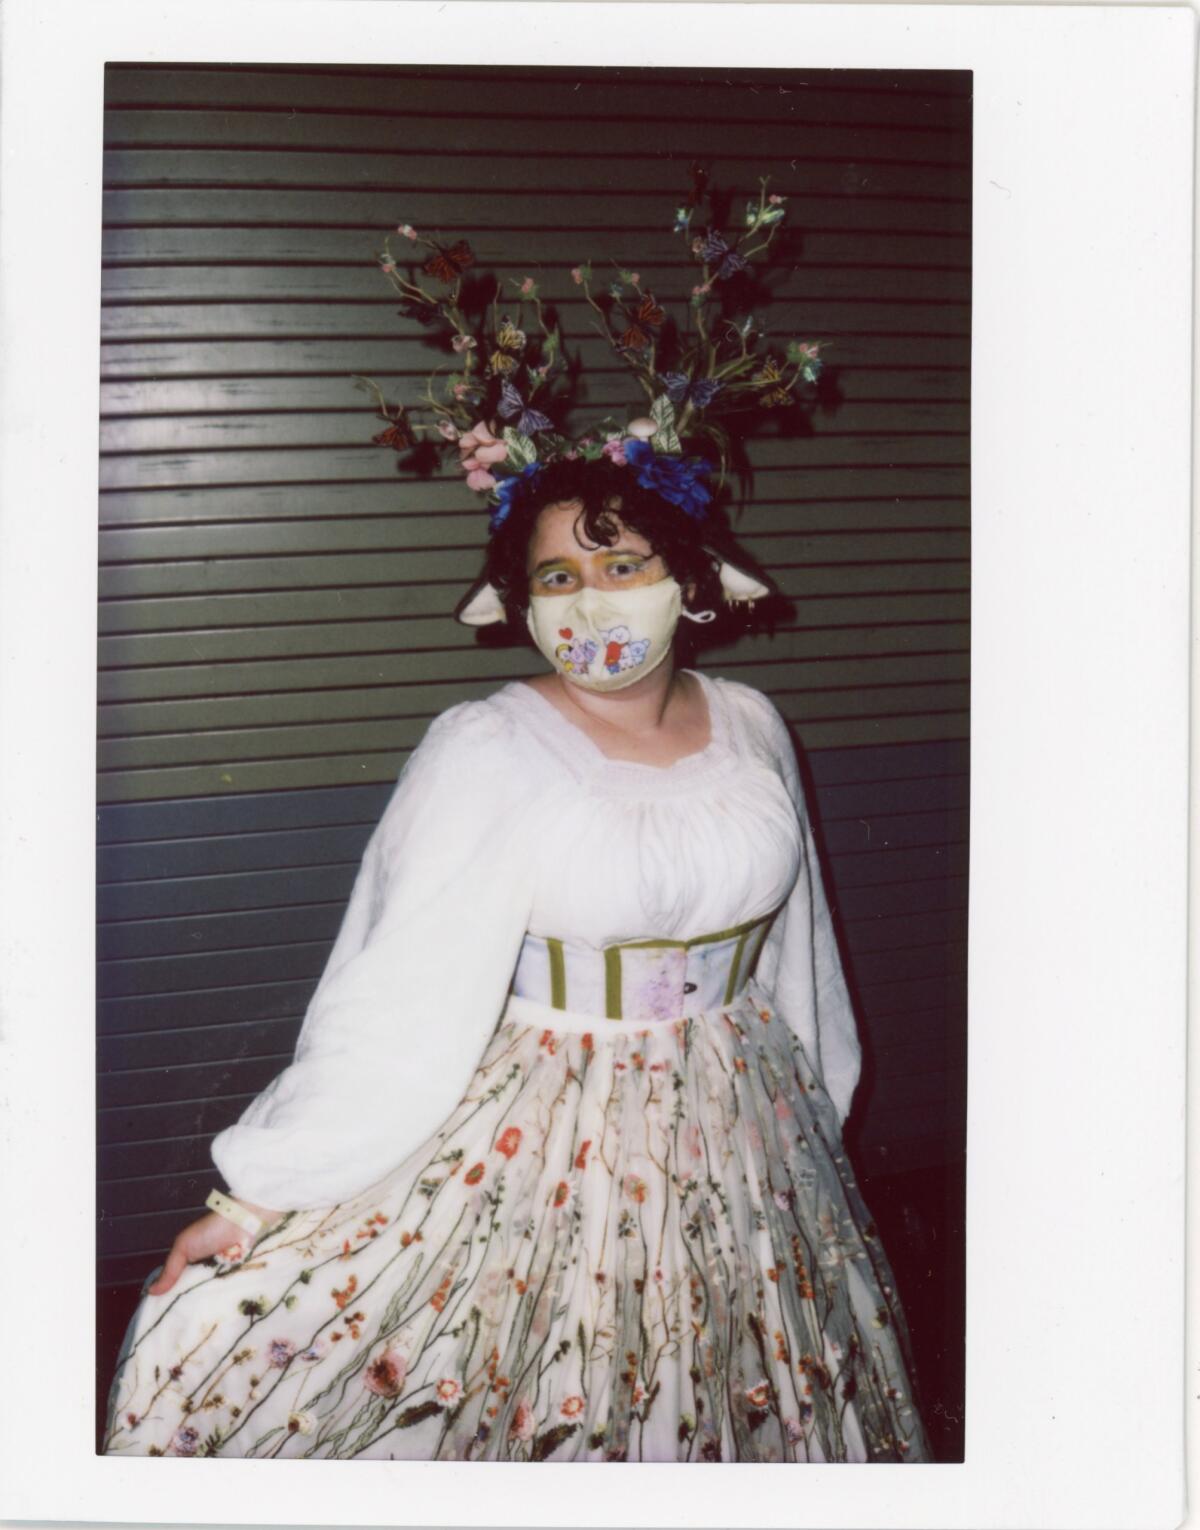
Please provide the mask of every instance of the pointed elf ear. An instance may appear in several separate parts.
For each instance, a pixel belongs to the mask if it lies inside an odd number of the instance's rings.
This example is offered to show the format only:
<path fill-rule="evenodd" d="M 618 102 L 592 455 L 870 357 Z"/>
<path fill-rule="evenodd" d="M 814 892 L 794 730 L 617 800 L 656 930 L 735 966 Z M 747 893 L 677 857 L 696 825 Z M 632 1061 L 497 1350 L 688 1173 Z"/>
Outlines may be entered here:
<path fill-rule="evenodd" d="M 718 575 L 726 600 L 731 603 L 751 603 L 769 596 L 771 592 L 768 586 L 750 575 L 723 560 L 718 561 Z"/>
<path fill-rule="evenodd" d="M 456 619 L 464 624 L 475 627 L 481 627 L 505 621 L 506 611 L 494 587 L 489 583 L 483 583 L 455 613 Z"/>

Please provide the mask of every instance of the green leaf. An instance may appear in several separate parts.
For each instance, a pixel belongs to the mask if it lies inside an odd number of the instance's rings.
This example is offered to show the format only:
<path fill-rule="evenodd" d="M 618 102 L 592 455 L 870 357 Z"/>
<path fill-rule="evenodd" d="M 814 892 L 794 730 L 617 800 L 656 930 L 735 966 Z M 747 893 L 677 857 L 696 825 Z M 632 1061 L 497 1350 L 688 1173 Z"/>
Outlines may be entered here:
<path fill-rule="evenodd" d="M 425 1403 L 408 1408 L 399 1414 L 395 1422 L 395 1428 L 408 1428 L 438 1414 L 441 1410 L 440 1406 L 434 1399 Z"/>
<path fill-rule="evenodd" d="M 651 441 L 654 451 L 661 453 L 679 453 L 682 447 L 676 428 L 676 418 L 674 406 L 669 397 L 660 395 L 654 399 L 651 411 L 651 416 L 658 427 Z"/>
<path fill-rule="evenodd" d="M 532 441 L 513 427 L 505 427 L 502 437 L 508 449 L 507 460 L 519 469 L 538 460 L 537 449 Z"/>
<path fill-rule="evenodd" d="M 531 1451 L 531 1460 L 536 1461 L 544 1460 L 566 1440 L 580 1428 L 578 1423 L 560 1424 L 546 1431 L 534 1439 Z"/>

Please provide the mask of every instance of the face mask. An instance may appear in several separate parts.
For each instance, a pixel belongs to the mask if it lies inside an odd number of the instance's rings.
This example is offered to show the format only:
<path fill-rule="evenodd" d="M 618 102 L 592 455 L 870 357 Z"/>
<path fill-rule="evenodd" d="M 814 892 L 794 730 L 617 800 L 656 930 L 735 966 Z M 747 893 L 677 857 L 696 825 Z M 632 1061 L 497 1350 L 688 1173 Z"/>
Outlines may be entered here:
<path fill-rule="evenodd" d="M 569 594 L 531 597 L 526 623 L 537 646 L 556 671 L 574 683 L 593 691 L 613 691 L 632 685 L 651 672 L 667 657 L 682 610 L 682 589 L 672 577 L 627 590 L 604 591 L 589 587 Z"/>

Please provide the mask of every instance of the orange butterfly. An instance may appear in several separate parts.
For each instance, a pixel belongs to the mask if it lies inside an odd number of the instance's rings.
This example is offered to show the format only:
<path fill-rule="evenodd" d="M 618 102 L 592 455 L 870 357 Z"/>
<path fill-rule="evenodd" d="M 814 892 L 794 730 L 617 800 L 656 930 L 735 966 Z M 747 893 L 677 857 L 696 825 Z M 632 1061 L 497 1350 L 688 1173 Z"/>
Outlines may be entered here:
<path fill-rule="evenodd" d="M 424 264 L 423 269 L 425 273 L 447 284 L 455 281 L 459 274 L 471 266 L 475 258 L 467 240 L 460 240 L 447 249 L 438 248 L 435 252 Z"/>
<path fill-rule="evenodd" d="M 649 342 L 649 336 L 635 325 L 626 330 L 618 343 L 620 348 L 640 350 L 645 348 Z"/>
<path fill-rule="evenodd" d="M 403 451 L 415 445 L 416 439 L 407 419 L 403 406 L 396 406 L 393 414 L 384 414 L 384 418 L 388 421 L 387 428 L 372 438 L 374 444 L 389 447 L 397 451 Z"/>
<path fill-rule="evenodd" d="M 641 323 L 657 327 L 663 323 L 665 318 L 665 311 L 655 303 L 652 297 L 646 295 L 637 313 L 637 319 Z"/>
<path fill-rule="evenodd" d="M 793 403 L 793 396 L 786 387 L 775 387 L 760 397 L 759 402 L 762 407 L 771 407 Z M 754 380 L 764 384 L 778 384 L 782 375 L 778 366 L 772 359 L 768 358 L 759 372 L 755 374 Z"/>

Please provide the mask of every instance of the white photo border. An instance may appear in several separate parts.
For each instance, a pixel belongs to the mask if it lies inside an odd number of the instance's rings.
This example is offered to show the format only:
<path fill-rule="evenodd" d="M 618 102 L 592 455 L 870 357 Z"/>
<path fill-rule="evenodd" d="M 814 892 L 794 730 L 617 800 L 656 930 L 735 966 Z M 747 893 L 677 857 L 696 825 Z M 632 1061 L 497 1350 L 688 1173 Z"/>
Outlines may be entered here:
<path fill-rule="evenodd" d="M 1185 1042 L 1194 15 L 1190 6 L 1072 6 L 478 3 L 463 0 L 8 0 L 0 59 L 0 247 L 4 456 L 0 466 L 0 985 L 2 1326 L 0 1512 L 12 1519 L 177 1523 L 810 1526 L 1174 1527 L 1183 1515 L 1183 1190 Z M 103 66 L 106 62 L 547 63 L 974 71 L 973 639 L 969 1023 L 967 1461 L 921 1468 L 614 1466 L 127 1460 L 94 1456 L 94 835 L 97 374 Z"/>

